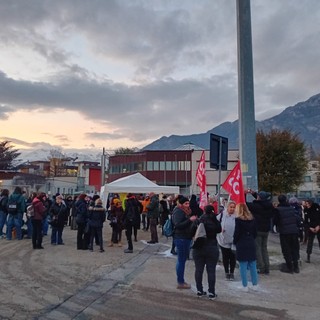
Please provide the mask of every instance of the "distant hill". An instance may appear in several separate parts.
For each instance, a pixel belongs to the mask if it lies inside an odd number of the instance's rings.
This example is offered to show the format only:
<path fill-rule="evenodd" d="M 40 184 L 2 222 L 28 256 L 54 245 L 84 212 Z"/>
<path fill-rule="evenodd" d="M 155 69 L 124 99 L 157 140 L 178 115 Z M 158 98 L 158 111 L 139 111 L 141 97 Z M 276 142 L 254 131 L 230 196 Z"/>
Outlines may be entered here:
<path fill-rule="evenodd" d="M 288 107 L 278 115 L 262 121 L 256 121 L 256 129 L 262 129 L 265 133 L 273 129 L 279 129 L 281 130 L 288 129 L 297 134 L 305 142 L 306 146 L 312 145 L 313 150 L 317 153 L 320 153 L 320 94 L 318 94 L 313 96 L 306 101 L 297 103 L 296 105 Z M 233 122 L 225 122 L 205 133 L 180 136 L 178 135 L 172 135 L 168 137 L 164 136 L 148 145 L 143 148 L 143 150 L 171 150 L 177 148 L 186 143 L 190 142 L 205 149 L 209 149 L 210 145 L 210 132 L 228 138 L 229 149 L 238 149 L 238 135 L 239 131 L 238 126 L 238 120 Z"/>

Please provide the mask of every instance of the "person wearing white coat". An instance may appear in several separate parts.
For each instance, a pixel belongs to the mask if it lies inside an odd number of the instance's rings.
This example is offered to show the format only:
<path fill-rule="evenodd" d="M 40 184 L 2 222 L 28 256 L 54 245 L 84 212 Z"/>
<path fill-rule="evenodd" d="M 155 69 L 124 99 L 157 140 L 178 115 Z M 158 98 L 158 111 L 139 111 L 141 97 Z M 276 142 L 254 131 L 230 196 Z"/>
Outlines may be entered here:
<path fill-rule="evenodd" d="M 217 235 L 217 240 L 222 253 L 223 267 L 224 265 L 226 280 L 234 281 L 234 272 L 236 264 L 236 258 L 233 246 L 233 237 L 235 226 L 235 210 L 236 204 L 233 202 L 228 202 L 225 210 L 216 217 L 221 222 L 222 232 Z"/>

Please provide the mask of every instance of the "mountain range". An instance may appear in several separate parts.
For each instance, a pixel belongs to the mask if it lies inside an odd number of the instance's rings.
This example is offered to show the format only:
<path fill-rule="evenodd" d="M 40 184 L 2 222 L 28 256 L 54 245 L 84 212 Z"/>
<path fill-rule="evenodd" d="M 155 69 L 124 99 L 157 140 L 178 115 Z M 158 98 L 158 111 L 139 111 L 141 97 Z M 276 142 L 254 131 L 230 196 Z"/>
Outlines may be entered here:
<path fill-rule="evenodd" d="M 272 129 L 279 129 L 281 130 L 288 129 L 297 134 L 305 143 L 309 147 L 311 146 L 316 153 L 320 153 L 320 93 L 313 96 L 306 101 L 297 103 L 296 105 L 288 107 L 278 115 L 262 121 L 256 121 L 256 129 L 261 129 L 266 132 Z M 142 150 L 171 150 L 179 147 L 186 143 L 191 143 L 199 147 L 206 149 L 210 149 L 210 132 L 228 138 L 229 149 L 238 149 L 238 120 L 233 122 L 225 122 L 206 132 L 200 134 L 164 136 L 144 147 Z M 94 149 L 65 149 L 63 152 L 66 157 L 76 158 L 78 162 L 82 160 L 100 162 L 101 160 L 102 150 Z M 20 149 L 21 155 L 18 160 L 20 162 L 44 160 L 48 160 L 51 150 L 49 149 L 38 149 L 26 150 Z"/>
<path fill-rule="evenodd" d="M 256 121 L 256 130 L 261 130 L 267 132 L 273 129 L 285 130 L 287 129 L 298 135 L 301 140 L 305 143 L 306 147 L 312 146 L 312 148 L 316 153 L 320 153 L 320 93 L 311 97 L 306 101 L 297 103 L 296 105 L 288 107 L 278 115 L 262 121 Z M 238 120 L 231 122 L 225 122 L 210 130 L 204 133 L 180 136 L 178 135 L 164 136 L 144 147 L 143 150 L 170 150 L 175 149 L 186 143 L 191 143 L 199 147 L 206 149 L 210 149 L 210 135 L 211 133 L 228 138 L 228 143 L 229 149 L 238 149 L 239 124 Z"/>

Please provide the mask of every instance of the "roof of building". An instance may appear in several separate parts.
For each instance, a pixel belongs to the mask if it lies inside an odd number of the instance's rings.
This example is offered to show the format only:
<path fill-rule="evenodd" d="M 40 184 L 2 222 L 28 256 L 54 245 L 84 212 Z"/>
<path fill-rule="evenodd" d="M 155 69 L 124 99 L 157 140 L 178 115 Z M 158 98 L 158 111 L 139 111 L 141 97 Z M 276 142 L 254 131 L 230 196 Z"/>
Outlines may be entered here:
<path fill-rule="evenodd" d="M 175 150 L 204 150 L 204 149 L 198 146 L 197 146 L 191 142 L 188 142 L 176 148 Z"/>

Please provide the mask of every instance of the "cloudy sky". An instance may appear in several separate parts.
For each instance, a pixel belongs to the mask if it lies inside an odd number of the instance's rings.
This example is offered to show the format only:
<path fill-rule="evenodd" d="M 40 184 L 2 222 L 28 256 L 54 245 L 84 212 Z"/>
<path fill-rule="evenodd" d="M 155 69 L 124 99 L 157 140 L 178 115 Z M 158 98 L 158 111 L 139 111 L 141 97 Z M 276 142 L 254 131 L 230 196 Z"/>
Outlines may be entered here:
<path fill-rule="evenodd" d="M 237 65 L 236 0 L 30 0 L 26 1 L 10 0 L 0 0 L 0 140 L 8 139 L 18 148 L 60 147 L 65 148 L 96 148 L 141 147 L 165 135 L 176 134 L 180 135 L 205 132 L 225 121 L 237 120 Z M 285 108 L 320 92 L 319 56 L 320 52 L 320 0 L 251 0 L 254 67 L 256 119 L 261 120 L 277 114 Z"/>

